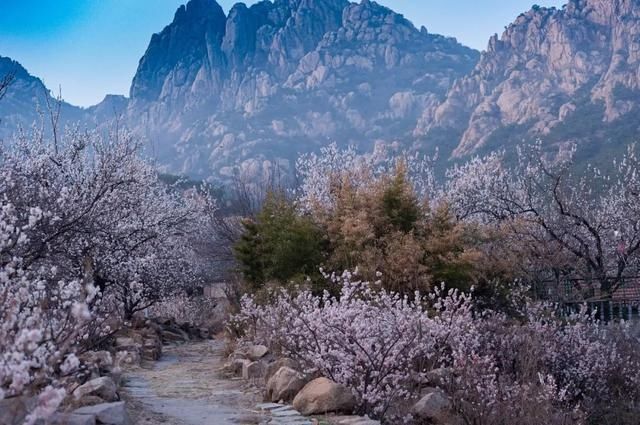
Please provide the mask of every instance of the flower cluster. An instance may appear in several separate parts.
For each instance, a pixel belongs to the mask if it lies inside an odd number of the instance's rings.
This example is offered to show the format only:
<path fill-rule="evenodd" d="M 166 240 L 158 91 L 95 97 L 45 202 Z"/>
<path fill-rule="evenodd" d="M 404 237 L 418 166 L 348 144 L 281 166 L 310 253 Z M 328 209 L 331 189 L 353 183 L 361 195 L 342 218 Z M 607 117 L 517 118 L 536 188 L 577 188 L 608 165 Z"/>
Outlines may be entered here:
<path fill-rule="evenodd" d="M 420 200 L 428 199 L 432 201 L 439 197 L 433 165 L 438 156 L 429 157 L 416 154 L 398 154 L 383 146 L 377 146 L 373 153 L 366 155 L 358 154 L 354 148 L 339 149 L 336 143 L 332 143 L 322 148 L 319 153 L 311 153 L 300 156 L 296 162 L 296 171 L 300 185 L 297 192 L 297 200 L 300 210 L 307 212 L 311 211 L 319 205 L 325 208 L 331 208 L 333 204 L 332 192 L 339 181 L 346 178 L 349 184 L 355 188 L 370 185 L 379 178 L 392 174 L 399 159 L 403 162 L 410 180 L 411 185 Z"/>
<path fill-rule="evenodd" d="M 314 296 L 308 291 L 275 293 L 270 304 L 262 305 L 249 296 L 243 299 L 241 313 L 232 319 L 233 326 L 244 329 L 244 340 L 265 344 L 297 360 L 311 372 L 317 372 L 350 387 L 359 400 L 359 410 L 395 424 L 402 419 L 411 422 L 404 408 L 407 403 L 418 398 L 422 387 L 434 384 L 434 371 L 446 371 L 437 382 L 452 398 L 453 410 L 468 423 L 487 425 L 504 423 L 533 424 L 580 423 L 584 420 L 621 420 L 611 412 L 629 411 L 640 399 L 640 358 L 632 349 L 635 340 L 624 325 L 601 325 L 584 313 L 559 318 L 552 306 L 527 303 L 522 307 L 522 322 L 497 313 L 474 313 L 472 296 L 438 287 L 430 296 L 415 295 L 412 299 L 379 289 L 379 285 L 359 281 L 356 274 L 346 272 L 338 278 L 342 286 L 340 297 Z"/>
<path fill-rule="evenodd" d="M 545 258 L 546 271 L 599 283 L 595 289 L 609 295 L 624 284 L 624 277 L 637 275 L 640 267 L 640 164 L 634 146 L 630 146 L 620 161 L 614 162 L 604 171 L 588 165 L 583 172 L 576 173 L 582 167 L 576 167 L 575 148 L 552 157 L 539 142 L 533 145 L 520 147 L 516 161 L 507 162 L 504 152 L 496 152 L 481 158 L 474 158 L 467 163 L 449 170 L 444 192 L 459 218 L 463 219 L 508 226 L 521 244 L 531 246 L 536 251 L 532 258 Z"/>
<path fill-rule="evenodd" d="M 188 271 L 195 257 L 188 238 L 197 231 L 201 203 L 162 183 L 153 167 L 139 157 L 140 145 L 129 133 L 116 131 L 106 135 L 71 131 L 50 141 L 41 130 L 28 135 L 22 134 L 11 145 L 0 150 L 0 329 L 0 399 L 25 395 L 38 397 L 38 403 L 29 420 L 33 421 L 51 414 L 66 395 L 61 382 L 75 373 L 79 365 L 75 352 L 90 348 L 92 342 L 110 331 L 104 324 L 108 318 L 119 315 L 125 319 L 198 278 Z"/>

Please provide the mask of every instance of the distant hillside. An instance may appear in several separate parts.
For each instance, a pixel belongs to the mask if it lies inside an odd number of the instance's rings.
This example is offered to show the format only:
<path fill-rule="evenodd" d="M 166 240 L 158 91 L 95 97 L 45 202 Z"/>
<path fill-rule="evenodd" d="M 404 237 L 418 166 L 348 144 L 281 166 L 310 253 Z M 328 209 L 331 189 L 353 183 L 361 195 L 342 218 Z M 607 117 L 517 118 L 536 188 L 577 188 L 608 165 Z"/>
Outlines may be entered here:
<path fill-rule="evenodd" d="M 13 75 L 13 81 L 8 88 L 5 95 L 0 102 L 0 141 L 12 136 L 19 128 L 30 129 L 34 123 L 41 123 L 42 117 L 38 111 L 47 112 L 46 96 L 54 104 L 53 98 L 41 80 L 29 74 L 24 67 L 12 59 L 0 56 L 0 76 Z M 61 103 L 61 126 L 71 122 L 85 121 L 84 113 L 81 108 L 75 107 L 66 103 Z"/>
<path fill-rule="evenodd" d="M 640 128 L 640 0 L 572 0 L 562 9 L 536 7 L 519 17 L 506 30 L 501 38 L 493 37 L 474 70 L 454 84 L 443 103 L 435 108 L 427 108 L 415 133 L 421 140 L 434 144 L 448 144 L 458 158 L 473 153 L 512 145 L 521 141 L 540 138 L 549 144 L 578 143 L 582 145 L 582 154 L 595 160 L 607 160 L 629 142 L 639 140 Z"/>

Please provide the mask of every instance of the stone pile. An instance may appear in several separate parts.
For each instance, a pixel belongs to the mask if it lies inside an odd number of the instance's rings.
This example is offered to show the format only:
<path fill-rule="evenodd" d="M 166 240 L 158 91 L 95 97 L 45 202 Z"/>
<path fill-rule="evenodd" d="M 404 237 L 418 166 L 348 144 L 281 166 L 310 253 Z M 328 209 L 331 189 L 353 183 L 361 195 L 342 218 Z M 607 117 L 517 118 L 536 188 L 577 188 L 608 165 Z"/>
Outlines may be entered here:
<path fill-rule="evenodd" d="M 374 425 L 380 423 L 369 418 L 351 415 L 356 407 L 356 398 L 350 389 L 327 378 L 304 372 L 298 362 L 289 358 L 278 358 L 271 353 L 267 347 L 260 345 L 238 348 L 230 356 L 222 371 L 227 376 L 245 379 L 260 387 L 265 387 L 265 403 L 256 407 L 260 410 L 269 412 L 272 418 L 269 424 L 313 424 L 307 417 L 318 415 L 331 415 L 331 424 L 350 425 Z"/>

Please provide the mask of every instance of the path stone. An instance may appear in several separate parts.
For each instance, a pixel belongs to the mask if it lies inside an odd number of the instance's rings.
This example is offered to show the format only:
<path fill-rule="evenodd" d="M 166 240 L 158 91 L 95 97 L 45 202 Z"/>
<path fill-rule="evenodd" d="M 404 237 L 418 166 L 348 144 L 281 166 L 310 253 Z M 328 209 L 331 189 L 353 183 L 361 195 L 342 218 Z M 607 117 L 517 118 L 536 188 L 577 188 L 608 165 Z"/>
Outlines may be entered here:
<path fill-rule="evenodd" d="M 338 416 L 331 418 L 331 422 L 336 425 L 380 425 L 380 422 L 367 417 L 355 416 Z"/>
<path fill-rule="evenodd" d="M 270 425 L 313 425 L 312 421 L 302 415 L 291 406 L 278 403 L 261 403 L 256 406 L 256 409 L 267 412 L 272 416 L 266 423 Z"/>

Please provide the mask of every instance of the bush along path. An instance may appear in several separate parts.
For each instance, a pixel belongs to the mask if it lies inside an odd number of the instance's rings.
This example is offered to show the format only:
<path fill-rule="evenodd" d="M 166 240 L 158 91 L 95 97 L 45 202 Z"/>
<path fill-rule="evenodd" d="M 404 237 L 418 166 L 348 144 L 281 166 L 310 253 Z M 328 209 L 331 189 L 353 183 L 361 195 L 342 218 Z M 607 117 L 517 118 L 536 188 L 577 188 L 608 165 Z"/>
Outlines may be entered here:
<path fill-rule="evenodd" d="M 276 393 L 265 388 L 267 369 L 278 369 L 287 361 L 273 359 L 262 347 L 255 347 L 242 358 L 243 354 L 237 350 L 228 358 L 224 355 L 225 345 L 223 340 L 173 342 L 163 347 L 162 357 L 158 361 L 131 368 L 124 373 L 123 398 L 127 401 L 129 414 L 135 424 L 196 425 L 220 425 L 231 424 L 254 425 L 374 425 L 378 423 L 365 418 L 330 415 L 306 417 L 298 410 L 304 411 L 306 407 L 295 407 L 283 402 L 291 400 L 283 389 L 278 388 Z M 284 373 L 275 370 L 276 379 L 285 380 Z M 270 402 L 278 398 L 278 402 Z"/>
<path fill-rule="evenodd" d="M 85 382 L 74 390 L 72 396 L 49 421 L 49 425 L 122 425 L 145 424 L 184 425 L 380 425 L 367 418 L 340 415 L 353 411 L 354 397 L 342 386 L 328 380 L 304 374 L 293 360 L 273 356 L 265 346 L 251 346 L 237 349 L 227 357 L 225 353 L 227 347 L 224 338 L 210 338 L 210 331 L 169 320 L 148 319 L 137 321 L 116 333 L 108 350 L 84 353 L 81 361 L 87 365 Z M 0 413 L 0 425 L 19 425 L 23 422 L 15 415 L 11 415 L 12 420 L 5 423 Z"/>
<path fill-rule="evenodd" d="M 255 406 L 257 410 L 267 414 L 264 424 L 277 425 L 380 425 L 378 421 L 364 417 L 348 415 L 354 410 L 356 402 L 352 393 L 349 389 L 326 378 L 303 372 L 298 363 L 292 359 L 274 356 L 266 346 L 259 345 L 238 346 L 227 358 L 220 372 L 229 380 L 241 379 L 260 391 L 265 401 Z"/>
<path fill-rule="evenodd" d="M 379 423 L 365 418 L 346 416 L 339 416 L 340 412 L 350 409 L 353 403 L 348 396 L 342 397 L 340 388 L 330 382 L 310 379 L 296 370 L 297 365 L 287 359 L 277 359 L 270 355 L 266 347 L 256 346 L 234 352 L 229 356 L 225 356 L 225 342 L 221 339 L 180 339 L 173 330 L 171 334 L 162 334 L 164 342 L 170 344 L 163 347 L 161 357 L 155 362 L 142 362 L 141 366 L 132 365 L 124 372 L 122 397 L 127 403 L 129 416 L 134 424 L 198 425 L 223 425 L 227 424 L 264 425 L 374 425 Z M 303 400 L 305 392 L 308 400 Z"/>

